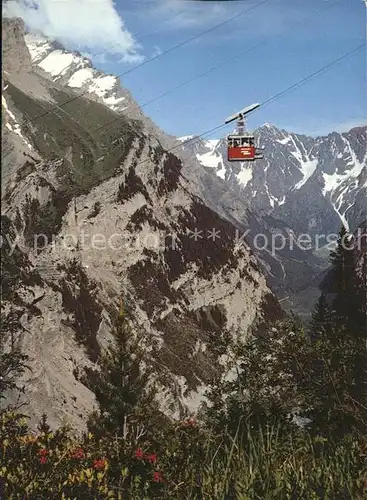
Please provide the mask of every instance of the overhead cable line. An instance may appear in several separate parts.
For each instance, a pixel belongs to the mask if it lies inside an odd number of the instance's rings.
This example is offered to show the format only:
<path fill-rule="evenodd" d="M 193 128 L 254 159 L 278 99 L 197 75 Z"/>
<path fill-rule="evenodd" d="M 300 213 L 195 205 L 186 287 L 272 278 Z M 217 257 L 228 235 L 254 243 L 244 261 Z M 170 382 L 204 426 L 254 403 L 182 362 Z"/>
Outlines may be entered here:
<path fill-rule="evenodd" d="M 366 41 L 353 49 L 345 53 L 336 59 L 333 60 L 319 69 L 315 71 L 306 77 L 293 84 L 262 102 L 260 107 L 263 107 L 269 104 L 304 85 L 314 78 L 322 74 L 343 60 L 348 58 L 356 54 L 366 46 Z M 223 123 L 206 131 L 198 135 L 196 135 L 166 150 L 166 154 L 183 146 L 196 141 L 209 134 L 221 129 L 228 124 Z M 148 158 L 137 163 L 136 167 L 150 160 Z"/>
<path fill-rule="evenodd" d="M 161 52 L 147 59 L 133 67 L 119 74 L 115 75 L 117 77 L 121 77 L 131 73 L 153 61 L 166 55 L 211 32 L 230 23 L 246 13 L 270 1 L 271 0 L 261 0 L 252 6 L 239 12 L 235 15 L 222 22 L 196 34 Z M 89 93 L 89 89 L 80 94 L 76 95 L 62 103 L 49 109 L 38 115 L 26 121 L 25 124 L 33 122 L 38 119 L 84 96 Z"/>
<path fill-rule="evenodd" d="M 283 91 L 276 94 L 262 103 L 261 106 L 263 107 L 289 92 L 294 90 L 303 85 L 313 78 L 325 72 L 330 68 L 342 60 L 353 55 L 358 52 L 364 47 L 366 47 L 366 41 L 352 50 L 332 61 L 326 65 L 315 72 L 299 81 Z"/>
<path fill-rule="evenodd" d="M 261 103 L 260 107 L 263 107 L 269 104 L 282 97 L 288 93 L 293 91 L 307 83 L 312 79 L 316 77 L 325 72 L 343 60 L 354 55 L 366 46 L 366 41 L 353 49 L 345 53 L 341 56 L 322 67 L 296 83 L 279 92 Z M 165 152 L 171 152 L 171 151 L 181 147 L 186 144 L 193 142 L 226 126 L 228 125 L 224 123 L 191 138 L 186 140 L 175 146 L 174 146 Z M 143 160 L 136 165 L 138 165 L 149 160 Z"/>
<path fill-rule="evenodd" d="M 194 76 L 178 85 L 167 90 L 161 94 L 143 103 L 140 107 L 142 109 L 154 103 L 172 93 L 201 78 L 230 63 L 262 45 L 266 45 L 269 39 L 265 39 L 241 51 L 242 53 L 223 61 L 217 65 L 210 68 L 199 74 Z M 321 9 L 292 26 L 287 31 L 287 35 L 290 30 L 297 28 L 303 24 L 315 18 L 343 0 L 336 0 L 336 1 L 328 3 L 326 8 Z M 109 121 L 92 130 L 92 132 L 97 131 L 110 124 L 118 120 L 122 117 L 118 116 Z M 281 39 L 284 35 L 280 35 Z M 129 105 L 124 111 L 130 107 Z"/>
<path fill-rule="evenodd" d="M 153 35 L 162 30 L 158 29 L 153 31 L 145 32 L 134 34 L 134 39 L 138 42 L 142 41 L 141 40 Z M 166 24 L 168 21 L 171 22 L 175 19 L 182 15 L 185 11 L 186 10 L 181 10 L 177 12 L 171 17 L 162 23 L 162 24 Z"/>

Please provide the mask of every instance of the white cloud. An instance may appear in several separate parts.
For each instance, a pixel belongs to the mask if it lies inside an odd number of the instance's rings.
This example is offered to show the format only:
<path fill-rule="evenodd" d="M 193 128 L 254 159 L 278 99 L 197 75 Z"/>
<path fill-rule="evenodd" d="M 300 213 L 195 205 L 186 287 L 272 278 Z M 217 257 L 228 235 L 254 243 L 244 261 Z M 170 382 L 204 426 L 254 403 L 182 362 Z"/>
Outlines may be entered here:
<path fill-rule="evenodd" d="M 154 46 L 154 52 L 153 52 L 151 57 L 156 57 L 160 56 L 163 52 L 161 48 L 158 46 Z"/>
<path fill-rule="evenodd" d="M 125 26 L 115 7 L 113 0 L 9 0 L 3 7 L 3 15 L 10 17 L 21 17 L 31 30 L 40 31 L 46 36 L 57 40 L 69 48 L 76 49 L 81 48 L 95 55 L 106 53 L 117 56 L 124 62 L 139 62 L 143 59 L 139 51 L 140 47 Z"/>
<path fill-rule="evenodd" d="M 230 8 L 227 2 L 220 1 L 206 2 L 182 0 L 155 0 L 157 5 L 156 14 L 171 19 L 171 27 L 174 29 L 180 28 L 185 29 L 192 27 L 214 24 L 224 20 L 223 16 L 233 12 L 233 8 Z"/>

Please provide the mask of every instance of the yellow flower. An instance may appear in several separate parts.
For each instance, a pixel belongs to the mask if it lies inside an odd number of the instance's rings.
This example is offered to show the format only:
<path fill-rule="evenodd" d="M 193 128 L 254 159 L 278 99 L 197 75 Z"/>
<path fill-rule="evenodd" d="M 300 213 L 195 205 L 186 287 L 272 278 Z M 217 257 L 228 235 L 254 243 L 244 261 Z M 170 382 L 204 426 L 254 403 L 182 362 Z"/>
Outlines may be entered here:
<path fill-rule="evenodd" d="M 20 439 L 26 444 L 32 444 L 37 441 L 37 436 L 31 435 L 26 435 L 21 438 Z"/>

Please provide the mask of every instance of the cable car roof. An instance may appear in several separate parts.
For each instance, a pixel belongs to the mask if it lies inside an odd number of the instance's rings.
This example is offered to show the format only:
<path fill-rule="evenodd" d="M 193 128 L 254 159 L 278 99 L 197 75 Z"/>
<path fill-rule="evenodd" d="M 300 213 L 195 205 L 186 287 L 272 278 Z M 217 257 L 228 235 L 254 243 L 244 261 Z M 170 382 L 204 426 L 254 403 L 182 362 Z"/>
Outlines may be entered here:
<path fill-rule="evenodd" d="M 231 134 L 227 135 L 227 139 L 231 139 L 248 138 L 254 138 L 254 134 L 253 134 L 249 132 L 244 132 L 246 133 L 238 134 Z"/>
<path fill-rule="evenodd" d="M 255 103 L 243 109 L 235 114 L 232 115 L 225 120 L 225 124 L 229 123 L 234 120 L 251 112 L 258 108 L 260 105 L 260 103 Z"/>

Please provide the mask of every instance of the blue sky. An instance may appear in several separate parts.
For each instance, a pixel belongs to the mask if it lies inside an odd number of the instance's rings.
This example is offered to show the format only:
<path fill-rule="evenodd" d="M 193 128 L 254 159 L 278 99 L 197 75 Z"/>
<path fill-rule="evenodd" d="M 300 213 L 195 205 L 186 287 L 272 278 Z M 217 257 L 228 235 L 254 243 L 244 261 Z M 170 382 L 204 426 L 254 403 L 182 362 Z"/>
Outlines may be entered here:
<path fill-rule="evenodd" d="M 230 114 L 253 102 L 262 102 L 364 42 L 366 26 L 366 5 L 363 0 L 307 0 L 268 0 L 229 23 L 200 37 L 193 41 L 134 70 L 121 78 L 122 84 L 129 89 L 139 104 L 143 104 L 200 73 L 232 58 L 227 64 L 144 108 L 144 112 L 168 133 L 179 136 L 201 133 L 220 124 Z M 90 42 L 75 39 L 79 30 L 74 30 L 74 39 L 63 43 L 73 49 L 75 45 L 92 54 L 94 65 L 113 74 L 123 73 L 155 54 L 164 51 L 260 2 L 260 0 L 225 1 L 137 0 L 101 0 L 107 4 L 123 22 L 124 41 L 136 58 L 123 58 L 115 51 L 89 49 Z M 345 130 L 355 125 L 366 122 L 366 53 L 364 49 L 303 86 L 253 113 L 249 119 L 249 127 L 254 128 L 266 122 L 296 132 L 315 135 L 337 130 Z M 97 23 L 91 38 L 95 41 L 99 32 Z M 312 19 L 297 27 L 297 23 L 313 15 Z M 217 138 L 230 129 L 223 129 L 216 134 Z M 73 0 L 75 6 L 87 0 Z M 42 8 L 46 0 L 39 0 Z M 89 0 L 89 7 L 97 0 Z"/>
<path fill-rule="evenodd" d="M 130 89 L 139 103 L 144 103 L 167 90 L 232 57 L 239 56 L 235 60 L 148 106 L 144 110 L 164 130 L 175 135 L 185 135 L 202 132 L 213 127 L 235 111 L 250 103 L 263 101 L 365 41 L 365 4 L 358 0 L 343 0 L 326 9 L 328 3 L 318 0 L 272 0 L 257 7 L 235 20 L 160 58 L 145 65 L 122 78 L 123 84 Z M 366 113 L 365 89 L 366 81 L 366 56 L 363 50 L 302 87 L 255 112 L 249 120 L 249 126 L 254 127 L 269 122 L 280 127 L 304 133 L 323 133 L 338 128 L 365 121 Z M 129 30 L 142 43 L 145 56 L 150 57 L 155 47 L 164 50 L 232 16 L 257 2 L 250 1 L 224 2 L 159 2 L 119 0 L 116 5 Z M 123 65 L 103 64 L 104 69 L 120 74 L 124 69 Z M 293 26 L 323 9 L 325 11 L 297 28 Z M 249 47 L 263 43 L 267 42 L 249 51 Z"/>

